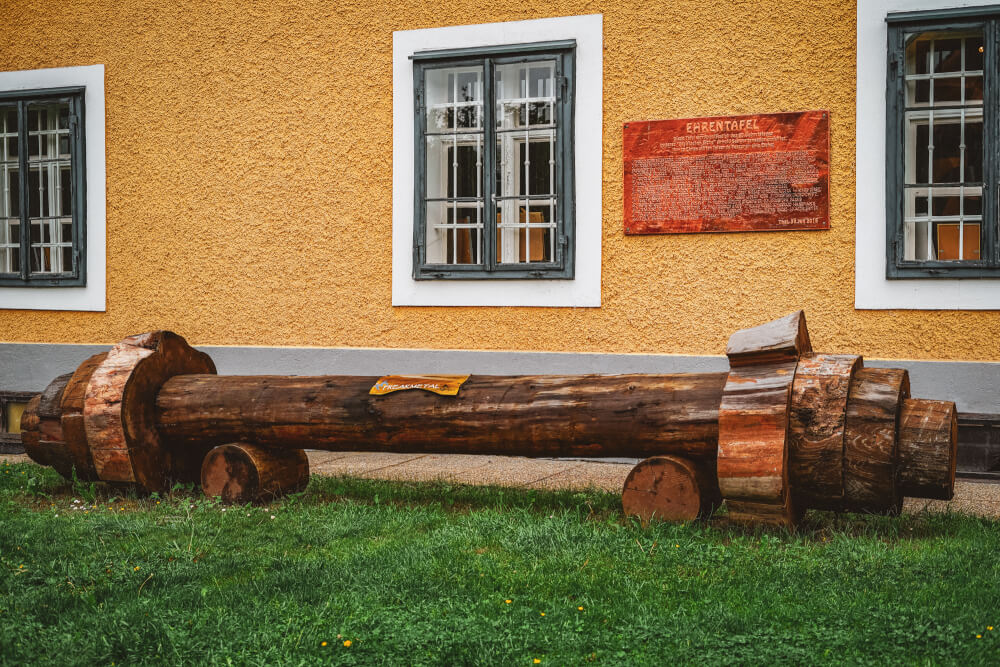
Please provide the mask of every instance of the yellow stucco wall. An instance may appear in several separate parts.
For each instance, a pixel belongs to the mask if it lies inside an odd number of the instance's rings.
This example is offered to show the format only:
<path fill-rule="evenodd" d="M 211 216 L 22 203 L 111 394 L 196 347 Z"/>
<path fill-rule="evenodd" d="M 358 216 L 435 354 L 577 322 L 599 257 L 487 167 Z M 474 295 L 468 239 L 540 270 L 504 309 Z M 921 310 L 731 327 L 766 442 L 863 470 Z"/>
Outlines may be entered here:
<path fill-rule="evenodd" d="M 115 3 L 41 0 L 0 3 L 0 71 L 101 63 L 106 65 L 108 242 L 107 313 L 0 311 L 0 341 L 107 343 L 144 330 L 169 327 L 197 344 L 556 350 L 720 355 L 731 331 L 805 308 L 815 348 L 892 358 L 995 360 L 1000 358 L 1000 312 L 858 311 L 854 310 L 855 4 L 841 0 L 742 0 L 487 2 L 479 0 L 257 3 L 230 0 Z M 589 13 L 604 13 L 604 99 L 603 306 L 598 309 L 532 308 L 395 308 L 391 307 L 392 32 L 396 30 Z M 622 235 L 622 123 L 633 120 L 820 109 L 831 111 L 831 231 L 630 237 Z"/>

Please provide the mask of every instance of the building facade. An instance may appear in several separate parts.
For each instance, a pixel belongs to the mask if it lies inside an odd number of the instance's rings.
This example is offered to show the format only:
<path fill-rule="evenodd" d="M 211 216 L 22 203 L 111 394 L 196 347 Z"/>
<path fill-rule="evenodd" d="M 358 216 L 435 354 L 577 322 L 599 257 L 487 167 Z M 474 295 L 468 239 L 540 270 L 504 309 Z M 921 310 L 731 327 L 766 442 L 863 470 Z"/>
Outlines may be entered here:
<path fill-rule="evenodd" d="M 14 2 L 0 8 L 7 31 L 0 47 L 0 108 L 5 192 L 0 225 L 0 392 L 37 391 L 93 353 L 133 333 L 169 328 L 210 351 L 221 372 L 286 374 L 676 372 L 726 369 L 725 342 L 733 331 L 804 309 L 816 349 L 863 354 L 869 363 L 906 367 L 920 396 L 956 400 L 961 412 L 1000 414 L 1000 163 L 1000 5 L 944 0 L 616 3 L 564 0 L 543 7 L 524 3 L 181 2 L 170 3 Z M 828 230 L 625 235 L 623 126 L 645 120 L 723 117 L 810 110 L 829 113 L 829 226 Z"/>

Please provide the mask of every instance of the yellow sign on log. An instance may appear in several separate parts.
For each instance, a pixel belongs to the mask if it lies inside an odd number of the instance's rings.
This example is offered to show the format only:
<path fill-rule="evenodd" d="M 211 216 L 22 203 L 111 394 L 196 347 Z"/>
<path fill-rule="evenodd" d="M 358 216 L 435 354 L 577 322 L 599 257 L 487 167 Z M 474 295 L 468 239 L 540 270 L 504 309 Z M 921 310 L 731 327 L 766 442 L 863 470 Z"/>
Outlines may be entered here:
<path fill-rule="evenodd" d="M 470 376 L 466 375 L 426 375 L 418 376 L 398 375 L 382 376 L 371 389 L 369 393 L 373 395 L 383 395 L 394 392 L 413 389 L 419 389 L 446 396 L 453 396 L 457 394 L 461 386 Z"/>

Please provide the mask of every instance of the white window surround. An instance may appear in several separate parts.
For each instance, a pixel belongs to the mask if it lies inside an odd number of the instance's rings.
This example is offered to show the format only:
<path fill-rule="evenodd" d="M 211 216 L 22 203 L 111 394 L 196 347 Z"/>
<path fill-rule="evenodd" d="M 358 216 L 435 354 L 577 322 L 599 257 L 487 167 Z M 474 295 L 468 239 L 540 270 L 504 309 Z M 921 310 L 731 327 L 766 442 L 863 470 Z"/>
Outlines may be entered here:
<path fill-rule="evenodd" d="M 860 309 L 987 310 L 1000 309 L 1000 280 L 996 279 L 886 279 L 886 120 L 887 32 L 885 20 L 888 13 L 910 11 L 935 10 L 957 7 L 995 5 L 998 0 L 980 0 L 943 2 L 939 0 L 859 0 L 857 8 L 857 96 L 856 119 L 856 225 L 855 308 Z"/>
<path fill-rule="evenodd" d="M 84 116 L 87 197 L 86 206 L 86 242 L 87 260 L 86 286 L 74 287 L 0 287 L 0 309 L 64 310 L 73 311 L 106 311 L 106 185 L 104 65 L 94 65 L 22 71 L 0 72 L 0 91 L 33 90 L 64 87 L 85 87 L 84 100 Z"/>
<path fill-rule="evenodd" d="M 393 32 L 393 193 L 392 306 L 519 306 L 600 307 L 601 277 L 602 173 L 603 15 L 585 15 L 500 23 L 448 27 Z M 417 280 L 412 279 L 414 194 L 414 136 L 413 67 L 409 57 L 418 51 L 489 46 L 560 40 L 576 39 L 575 161 L 576 195 L 576 277 L 572 280 Z"/>

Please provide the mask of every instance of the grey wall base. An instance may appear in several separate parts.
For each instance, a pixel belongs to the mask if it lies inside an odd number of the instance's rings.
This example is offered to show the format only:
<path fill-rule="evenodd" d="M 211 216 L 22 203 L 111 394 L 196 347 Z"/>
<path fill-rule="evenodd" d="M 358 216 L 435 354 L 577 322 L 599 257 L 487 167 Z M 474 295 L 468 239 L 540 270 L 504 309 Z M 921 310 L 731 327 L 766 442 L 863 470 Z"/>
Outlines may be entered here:
<path fill-rule="evenodd" d="M 320 375 L 459 374 L 515 375 L 522 374 L 650 373 L 654 374 L 720 372 L 728 371 L 728 360 L 723 356 L 702 356 L 445 350 L 336 348 L 235 347 L 201 346 L 213 358 L 220 374 Z M 962 362 L 865 359 L 867 366 L 906 368 L 910 373 L 912 393 L 916 397 L 956 401 L 960 412 L 1000 414 L 1000 362 Z M 56 376 L 74 370 L 84 359 L 110 347 L 98 345 L 30 344 L 0 343 L 0 390 L 19 391 L 40 391 Z"/>

